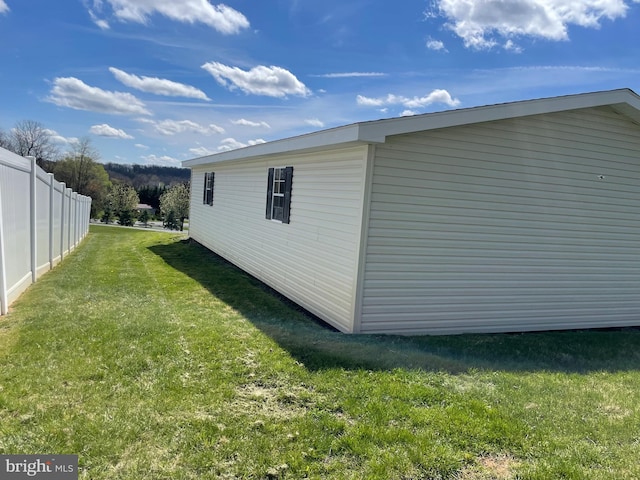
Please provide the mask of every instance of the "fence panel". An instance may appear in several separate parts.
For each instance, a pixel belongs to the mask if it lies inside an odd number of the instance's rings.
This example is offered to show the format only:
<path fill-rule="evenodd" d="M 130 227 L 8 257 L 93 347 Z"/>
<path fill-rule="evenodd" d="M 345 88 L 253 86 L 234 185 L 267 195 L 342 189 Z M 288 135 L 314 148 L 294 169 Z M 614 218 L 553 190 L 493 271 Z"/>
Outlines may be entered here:
<path fill-rule="evenodd" d="M 50 212 L 50 178 L 48 174 L 41 170 L 37 171 L 36 192 L 36 257 L 37 261 L 36 266 L 36 277 L 50 269 L 49 248 L 49 233 L 51 225 Z"/>
<path fill-rule="evenodd" d="M 5 314 L 10 304 L 32 283 L 42 274 L 49 270 L 71 250 L 88 232 L 91 199 L 71 191 L 37 166 L 34 159 L 21 157 L 0 147 L 0 314 Z"/>
<path fill-rule="evenodd" d="M 53 233 L 52 246 L 52 260 L 55 266 L 62 258 L 62 234 L 63 230 L 62 219 L 62 193 L 64 190 L 64 185 L 54 180 L 53 183 L 53 189 L 54 189 L 52 206 L 53 214 L 53 228 L 52 235 Z"/>
<path fill-rule="evenodd" d="M 63 249 L 63 258 L 64 254 L 70 251 L 69 233 L 69 229 L 70 207 L 70 189 L 66 188 L 62 192 L 63 208 L 63 222 L 62 227 Z"/>
<path fill-rule="evenodd" d="M 30 203 L 24 195 L 29 195 L 30 187 L 30 174 L 28 170 L 21 169 L 19 165 L 7 165 L 0 163 L 0 186 L 2 225 L 4 254 L 2 260 L 3 277 L 5 281 L 4 292 L 7 297 L 12 296 L 15 290 L 22 290 L 31 283 L 30 252 Z M 15 201 L 19 198 L 23 201 Z"/>

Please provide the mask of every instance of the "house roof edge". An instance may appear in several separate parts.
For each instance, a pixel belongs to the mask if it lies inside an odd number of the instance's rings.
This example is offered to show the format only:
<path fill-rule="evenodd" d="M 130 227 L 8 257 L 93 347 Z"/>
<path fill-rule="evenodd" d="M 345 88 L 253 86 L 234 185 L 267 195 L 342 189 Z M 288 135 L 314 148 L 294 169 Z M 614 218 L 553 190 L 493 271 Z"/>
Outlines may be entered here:
<path fill-rule="evenodd" d="M 183 161 L 182 166 L 188 167 L 278 154 L 295 151 L 373 143 L 384 143 L 389 136 L 497 120 L 603 106 L 609 106 L 640 124 L 640 97 L 631 88 L 620 89 L 560 96 L 451 110 L 412 116 L 362 122 L 269 142 Z"/>

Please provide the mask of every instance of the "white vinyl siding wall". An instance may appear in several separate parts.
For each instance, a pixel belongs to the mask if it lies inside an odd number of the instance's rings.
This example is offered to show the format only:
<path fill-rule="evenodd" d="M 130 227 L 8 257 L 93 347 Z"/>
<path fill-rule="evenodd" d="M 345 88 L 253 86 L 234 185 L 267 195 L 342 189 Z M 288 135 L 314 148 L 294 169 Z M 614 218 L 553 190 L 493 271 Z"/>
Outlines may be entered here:
<path fill-rule="evenodd" d="M 640 127 L 606 107 L 496 121 L 397 136 L 376 147 L 364 275 L 361 331 L 365 333 L 444 333 L 512 331 L 638 325 L 640 317 Z"/>
<path fill-rule="evenodd" d="M 364 173 L 367 151 L 366 146 L 311 154 L 303 154 L 231 163 L 210 164 L 194 167 L 192 171 L 193 189 L 190 219 L 190 237 L 259 279 L 337 328 L 346 332 L 352 331 L 357 268 L 360 240 L 364 184 Z M 268 167 L 293 166 L 290 224 L 265 219 Z M 201 200 L 205 172 L 215 171 L 214 198 L 213 205 L 203 205 Z"/>

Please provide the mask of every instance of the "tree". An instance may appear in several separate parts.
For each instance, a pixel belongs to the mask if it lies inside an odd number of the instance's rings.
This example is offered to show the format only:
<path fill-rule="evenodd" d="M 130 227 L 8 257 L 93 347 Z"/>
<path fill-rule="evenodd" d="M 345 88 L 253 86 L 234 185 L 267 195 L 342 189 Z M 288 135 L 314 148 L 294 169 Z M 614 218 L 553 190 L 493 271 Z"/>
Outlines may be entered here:
<path fill-rule="evenodd" d="M 160 197 L 160 210 L 167 220 L 171 216 L 175 219 L 179 219 L 179 230 L 182 231 L 184 227 L 184 220 L 189 216 L 190 196 L 190 188 L 188 183 L 183 183 L 172 187 Z"/>
<path fill-rule="evenodd" d="M 125 226 L 134 226 L 136 220 L 135 211 L 133 210 L 123 210 L 119 212 L 118 222 L 119 224 Z"/>
<path fill-rule="evenodd" d="M 113 212 L 109 204 L 105 202 L 105 207 L 104 205 L 103 213 L 101 218 L 101 222 L 108 224 L 112 222 L 113 218 Z"/>
<path fill-rule="evenodd" d="M 150 217 L 148 210 L 146 210 L 146 209 L 142 211 L 138 220 L 145 226 L 147 226 L 149 221 Z"/>
<path fill-rule="evenodd" d="M 137 189 L 137 190 L 141 203 L 150 205 L 152 207 L 158 212 L 160 208 L 160 196 L 167 191 L 167 187 L 163 185 L 146 185 Z"/>
<path fill-rule="evenodd" d="M 80 194 L 90 196 L 92 200 L 91 215 L 96 216 L 104 207 L 105 198 L 111 185 L 108 174 L 102 164 L 98 163 L 99 153 L 92 146 L 89 138 L 83 137 L 78 142 L 74 143 L 64 159 L 56 162 L 53 171 L 57 180 L 65 182 L 67 186 Z"/>
<path fill-rule="evenodd" d="M 171 230 L 179 230 L 180 228 L 176 219 L 173 211 L 170 211 L 165 218 L 163 222 L 163 227 L 168 229 Z"/>
<path fill-rule="evenodd" d="M 93 167 L 99 159 L 99 153 L 91 144 L 91 140 L 87 137 L 83 137 L 72 144 L 63 162 L 57 162 L 61 165 L 64 161 L 64 168 L 67 179 L 68 185 L 76 191 L 83 194 L 91 180 L 91 175 Z"/>
<path fill-rule="evenodd" d="M 29 156 L 34 156 L 39 164 L 54 161 L 59 157 L 59 152 L 52 139 L 52 132 L 38 122 L 31 120 L 24 120 L 17 123 L 11 131 L 9 142 L 13 152 L 24 157 Z"/>
<path fill-rule="evenodd" d="M 10 135 L 5 132 L 2 130 L 0 130 L 0 147 L 5 149 L 8 150 L 13 151 L 13 148 L 12 148 Z"/>
<path fill-rule="evenodd" d="M 139 200 L 137 193 L 131 186 L 122 184 L 114 184 L 106 198 L 106 203 L 105 210 L 112 212 L 119 217 L 119 223 L 122 225 L 133 226 L 135 219 L 135 210 Z"/>

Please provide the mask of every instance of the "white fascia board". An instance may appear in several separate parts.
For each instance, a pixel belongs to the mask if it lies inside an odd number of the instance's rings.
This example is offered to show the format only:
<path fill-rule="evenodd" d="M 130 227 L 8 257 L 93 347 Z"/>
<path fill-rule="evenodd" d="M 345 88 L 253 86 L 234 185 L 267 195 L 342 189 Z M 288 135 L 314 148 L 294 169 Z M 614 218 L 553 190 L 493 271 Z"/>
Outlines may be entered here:
<path fill-rule="evenodd" d="M 606 91 L 531 100 L 454 110 L 404 117 L 363 122 L 229 151 L 185 161 L 181 165 L 188 167 L 288 153 L 296 151 L 304 151 L 355 144 L 384 143 L 389 136 L 463 125 L 565 111 L 604 106 L 610 106 L 620 113 L 640 124 L 640 97 L 629 89 Z"/>
<path fill-rule="evenodd" d="M 358 143 L 360 124 L 352 124 L 345 126 L 316 132 L 255 145 L 188 160 L 182 162 L 182 167 L 193 167 L 201 165 L 274 155 L 297 151 L 313 150 L 333 146 L 344 146 Z"/>

